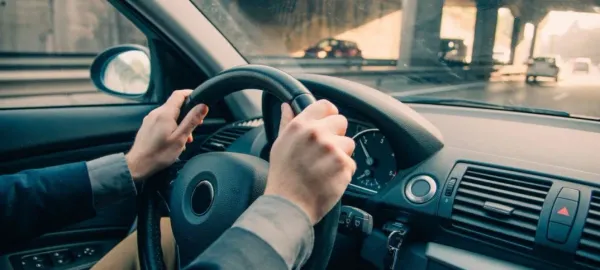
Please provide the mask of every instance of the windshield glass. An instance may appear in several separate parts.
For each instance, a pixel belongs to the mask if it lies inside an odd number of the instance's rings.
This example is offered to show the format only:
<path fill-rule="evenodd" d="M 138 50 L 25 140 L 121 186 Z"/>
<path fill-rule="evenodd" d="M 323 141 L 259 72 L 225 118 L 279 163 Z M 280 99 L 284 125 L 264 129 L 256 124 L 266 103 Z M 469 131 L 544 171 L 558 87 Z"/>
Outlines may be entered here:
<path fill-rule="evenodd" d="M 481 107 L 514 110 L 535 113 L 558 112 L 554 115 L 600 119 L 600 79 L 598 67 L 600 56 L 597 48 L 600 40 L 600 8 L 582 0 L 548 1 L 537 2 L 527 1 L 392 0 L 192 0 L 197 7 L 250 63 L 266 64 L 291 72 L 317 73 L 349 79 L 368 85 L 406 102 Z"/>

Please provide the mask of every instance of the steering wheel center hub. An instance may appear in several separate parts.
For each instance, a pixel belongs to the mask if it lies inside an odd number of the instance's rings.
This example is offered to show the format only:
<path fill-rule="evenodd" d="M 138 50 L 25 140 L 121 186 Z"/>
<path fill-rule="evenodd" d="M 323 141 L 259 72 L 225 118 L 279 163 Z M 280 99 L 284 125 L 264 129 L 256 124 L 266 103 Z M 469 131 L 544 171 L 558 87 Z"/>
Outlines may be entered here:
<path fill-rule="evenodd" d="M 197 185 L 193 191 L 191 200 L 192 210 L 196 215 L 201 216 L 207 213 L 211 206 L 214 200 L 214 188 L 212 184 L 207 180 L 203 180 Z"/>
<path fill-rule="evenodd" d="M 180 253 L 182 265 L 187 264 L 219 237 L 226 230 L 231 227 L 236 220 L 247 208 L 250 204 L 264 192 L 268 171 L 268 163 L 260 158 L 248 155 L 224 152 L 214 152 L 199 155 L 187 161 L 185 166 L 178 173 L 178 178 L 174 181 L 170 199 L 170 213 L 174 236 L 180 249 Z"/>

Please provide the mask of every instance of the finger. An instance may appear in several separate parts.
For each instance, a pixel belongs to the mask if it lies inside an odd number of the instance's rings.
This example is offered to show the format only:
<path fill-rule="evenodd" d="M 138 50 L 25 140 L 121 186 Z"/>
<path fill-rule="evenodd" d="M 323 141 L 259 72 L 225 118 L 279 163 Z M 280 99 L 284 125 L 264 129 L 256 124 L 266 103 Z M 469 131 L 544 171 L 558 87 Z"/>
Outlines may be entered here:
<path fill-rule="evenodd" d="M 195 128 L 202 123 L 208 112 L 208 106 L 201 104 L 194 106 L 181 122 L 173 133 L 173 137 L 183 140 L 187 140 Z"/>
<path fill-rule="evenodd" d="M 194 141 L 193 136 L 194 135 L 190 134 L 187 139 L 187 142 L 188 144 L 193 142 Z"/>
<path fill-rule="evenodd" d="M 286 103 L 282 103 L 281 110 L 281 114 L 280 129 L 279 127 L 280 132 L 291 122 L 294 117 L 294 114 L 292 110 L 290 105 Z"/>
<path fill-rule="evenodd" d="M 334 104 L 327 100 L 322 99 L 310 105 L 301 112 L 297 117 L 302 120 L 319 120 L 328 116 L 338 114 L 339 112 L 337 108 Z"/>
<path fill-rule="evenodd" d="M 344 136 L 335 136 L 334 141 L 337 147 L 343 151 L 347 156 L 351 156 L 355 149 L 355 141 L 351 138 Z"/>
<path fill-rule="evenodd" d="M 187 89 L 185 90 L 178 90 L 174 91 L 168 99 L 163 106 L 173 108 L 179 110 L 182 106 L 186 99 L 192 92 L 192 90 Z"/>
<path fill-rule="evenodd" d="M 348 121 L 345 116 L 337 114 L 333 115 L 331 115 L 319 120 L 317 124 L 319 129 L 328 131 L 336 135 L 345 135 L 348 125 Z"/>

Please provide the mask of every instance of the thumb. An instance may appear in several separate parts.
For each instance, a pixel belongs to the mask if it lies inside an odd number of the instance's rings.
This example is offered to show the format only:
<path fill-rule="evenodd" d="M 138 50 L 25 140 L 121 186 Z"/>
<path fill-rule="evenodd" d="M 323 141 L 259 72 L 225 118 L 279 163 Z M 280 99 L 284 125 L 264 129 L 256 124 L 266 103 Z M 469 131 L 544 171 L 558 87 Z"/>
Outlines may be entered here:
<path fill-rule="evenodd" d="M 294 114 L 289 104 L 288 104 L 284 102 L 281 107 L 281 119 L 279 131 L 283 131 L 288 124 L 293 120 L 294 116 Z"/>

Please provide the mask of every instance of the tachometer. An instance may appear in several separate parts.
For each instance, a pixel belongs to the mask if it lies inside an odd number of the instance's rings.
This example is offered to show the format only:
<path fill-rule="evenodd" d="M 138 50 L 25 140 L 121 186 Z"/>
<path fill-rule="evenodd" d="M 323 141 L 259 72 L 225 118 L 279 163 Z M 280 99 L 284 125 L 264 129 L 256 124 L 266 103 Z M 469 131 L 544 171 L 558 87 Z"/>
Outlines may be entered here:
<path fill-rule="evenodd" d="M 356 148 L 352 156 L 357 165 L 357 169 L 352 179 L 351 185 L 363 190 L 369 191 L 375 193 L 382 189 L 396 174 L 397 170 L 395 156 L 385 136 L 377 129 L 367 129 L 356 134 L 353 138 L 356 144 Z"/>

